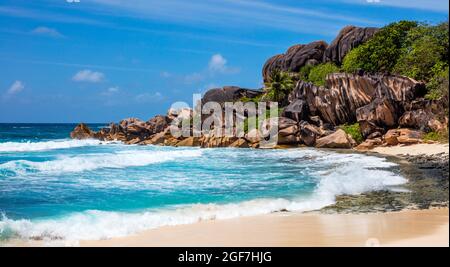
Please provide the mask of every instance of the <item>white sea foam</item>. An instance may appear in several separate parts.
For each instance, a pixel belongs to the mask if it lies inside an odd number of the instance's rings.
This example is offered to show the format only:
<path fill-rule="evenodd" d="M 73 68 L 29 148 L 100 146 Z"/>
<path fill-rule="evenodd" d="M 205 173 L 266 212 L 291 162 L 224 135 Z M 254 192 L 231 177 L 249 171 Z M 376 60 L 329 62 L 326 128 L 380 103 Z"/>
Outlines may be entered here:
<path fill-rule="evenodd" d="M 132 150 L 120 151 L 113 153 L 100 153 L 75 156 L 61 156 L 57 159 L 48 161 L 39 162 L 24 160 L 9 161 L 0 165 L 0 169 L 8 170 L 24 176 L 28 172 L 38 172 L 48 174 L 54 174 L 89 171 L 104 168 L 120 168 L 144 166 L 173 160 L 194 158 L 202 155 L 200 148 L 194 150 L 153 151 L 149 150 Z"/>
<path fill-rule="evenodd" d="M 95 240 L 126 236 L 149 229 L 170 225 L 189 224 L 204 220 L 225 219 L 246 216 L 265 214 L 285 209 L 291 211 L 304 211 L 315 210 L 334 203 L 336 196 L 342 194 L 359 194 L 367 191 L 387 189 L 406 183 L 406 179 L 385 168 L 395 165 L 382 158 L 355 154 L 341 154 L 308 150 L 293 150 L 288 152 L 290 157 L 309 155 L 315 157 L 311 163 L 322 167 L 310 173 L 319 179 L 318 186 L 311 195 L 292 199 L 257 199 L 238 203 L 224 204 L 208 204 L 188 205 L 169 208 L 162 210 L 149 210 L 137 213 L 94 211 L 87 211 L 70 215 L 60 219 L 35 221 L 25 220 L 11 220 L 5 217 L 0 222 L 0 232 L 13 233 L 21 238 L 32 239 L 56 240 L 61 245 L 73 245 L 79 240 Z M 136 158 L 140 158 L 142 164 L 152 161 L 141 154 Z M 265 155 L 276 157 L 281 156 L 282 152 L 274 151 Z M 111 166 L 111 163 L 103 157 L 102 161 L 104 166 Z M 185 150 L 195 153 L 199 153 L 198 150 Z M 160 153 L 156 158 L 162 158 Z M 126 157 L 131 156 L 126 153 Z"/>
<path fill-rule="evenodd" d="M 103 142 L 96 140 L 91 140 L 60 140 L 37 142 L 8 142 L 0 143 L 0 152 L 25 152 L 42 151 L 60 149 L 64 149 L 80 147 L 89 146 L 93 146 L 101 144 Z"/>

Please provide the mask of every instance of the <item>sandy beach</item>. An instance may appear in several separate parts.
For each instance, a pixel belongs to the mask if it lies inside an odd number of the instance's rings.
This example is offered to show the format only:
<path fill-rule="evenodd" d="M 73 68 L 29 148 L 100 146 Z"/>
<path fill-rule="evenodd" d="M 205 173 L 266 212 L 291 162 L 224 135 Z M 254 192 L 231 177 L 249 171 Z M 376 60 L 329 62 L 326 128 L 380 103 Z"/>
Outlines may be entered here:
<path fill-rule="evenodd" d="M 98 241 L 85 241 L 80 243 L 81 246 L 239 246 L 255 246 L 259 247 L 274 246 L 449 246 L 449 208 L 421 210 L 406 210 L 398 212 L 358 214 L 280 213 L 266 215 L 225 220 L 205 221 L 194 224 L 165 227 L 148 231 L 129 237 Z M 411 155 L 432 155 L 449 152 L 449 144 L 419 144 L 409 146 L 379 147 L 371 151 L 384 155 L 392 156 Z"/>
<path fill-rule="evenodd" d="M 406 211 L 390 213 L 354 214 L 343 214 L 329 215 L 325 214 L 277 213 L 266 215 L 226 220 L 206 221 L 193 224 L 167 227 L 151 230 L 132 236 L 107 240 L 81 242 L 80 246 L 142 246 L 146 247 L 159 246 L 245 246 L 267 247 L 276 246 L 294 246 L 298 247 L 307 246 L 449 246 L 449 212 L 447 208 L 417 211 Z"/>
<path fill-rule="evenodd" d="M 377 147 L 370 151 L 385 155 L 393 156 L 410 155 L 412 156 L 417 155 L 425 154 L 426 155 L 434 155 L 442 153 L 449 154 L 449 144 L 441 144 L 437 143 L 435 144 L 418 144 L 406 146 L 403 145 L 386 147 Z"/>

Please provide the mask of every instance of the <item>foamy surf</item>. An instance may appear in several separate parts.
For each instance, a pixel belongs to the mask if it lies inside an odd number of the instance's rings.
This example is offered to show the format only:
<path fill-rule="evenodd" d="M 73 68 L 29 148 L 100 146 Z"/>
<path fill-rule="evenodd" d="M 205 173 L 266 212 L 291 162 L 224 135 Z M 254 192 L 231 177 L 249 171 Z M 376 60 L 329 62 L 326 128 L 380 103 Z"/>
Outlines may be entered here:
<path fill-rule="evenodd" d="M 0 169 L 10 171 L 22 175 L 29 173 L 38 174 L 56 174 L 77 172 L 90 171 L 98 169 L 107 168 L 119 169 L 121 168 L 145 166 L 152 164 L 175 160 L 195 158 L 201 156 L 202 153 L 200 149 L 195 150 L 156 151 L 138 150 L 131 150 L 114 152 L 114 153 L 91 154 L 76 156 L 62 156 L 57 159 L 48 161 L 38 162 L 26 160 L 20 160 L 10 161 L 6 163 L 0 164 Z"/>
<path fill-rule="evenodd" d="M 26 142 L 8 142 L 0 143 L 0 152 L 27 152 L 44 151 L 60 149 L 65 149 L 81 147 L 88 146 L 94 146 L 102 144 L 102 142 L 97 140 L 55 140 L 53 141 L 31 142 L 30 141 Z"/>
<path fill-rule="evenodd" d="M 42 220 L 12 220 L 5 217 L 0 221 L 0 235 L 9 238 L 18 238 L 28 240 L 43 240 L 51 244 L 56 242 L 60 245 L 76 245 L 79 240 L 99 240 L 126 236 L 159 227 L 194 223 L 205 220 L 216 220 L 267 214 L 283 210 L 303 212 L 319 209 L 334 203 L 336 196 L 343 194 L 358 194 L 369 191 L 378 190 L 387 190 L 406 183 L 406 179 L 385 168 L 396 165 L 381 158 L 354 154 L 339 154 L 313 151 L 309 156 L 307 151 L 300 151 L 289 151 L 291 157 L 308 154 L 308 158 L 314 154 L 316 164 L 326 161 L 329 168 L 325 170 L 318 170 L 311 173 L 319 179 L 317 186 L 311 194 L 290 199 L 282 198 L 260 198 L 240 202 L 224 204 L 213 203 L 170 206 L 159 209 L 151 209 L 133 213 L 93 210 L 70 214 L 61 218 Z M 274 157 L 280 156 L 280 152 L 267 153 L 267 156 Z M 373 169 L 375 165 L 379 165 L 382 169 Z"/>

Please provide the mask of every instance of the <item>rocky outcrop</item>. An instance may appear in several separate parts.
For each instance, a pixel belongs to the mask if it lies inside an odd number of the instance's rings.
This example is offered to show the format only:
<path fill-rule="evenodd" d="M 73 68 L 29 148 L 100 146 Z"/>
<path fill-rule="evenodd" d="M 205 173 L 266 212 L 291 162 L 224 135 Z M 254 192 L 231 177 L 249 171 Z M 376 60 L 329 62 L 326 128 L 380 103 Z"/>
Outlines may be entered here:
<path fill-rule="evenodd" d="M 317 41 L 307 44 L 298 44 L 291 47 L 283 54 L 275 55 L 267 60 L 263 67 L 262 73 L 264 82 L 268 82 L 272 73 L 276 70 L 297 73 L 304 65 L 316 65 L 325 62 L 333 62 L 340 65 L 346 54 L 352 49 L 367 41 L 377 32 L 378 28 L 363 28 L 352 26 L 347 26 L 341 30 L 337 37 L 333 41 L 330 45 L 323 41 Z"/>
<path fill-rule="evenodd" d="M 189 108 L 168 110 L 167 116 L 160 115 L 145 121 L 135 118 L 129 118 L 121 121 L 117 124 L 113 123 L 97 132 L 92 132 L 84 123 L 77 126 L 71 134 L 72 138 L 82 139 L 87 138 L 96 138 L 102 140 L 118 140 L 129 144 L 214 147 L 241 147 L 262 148 L 277 144 L 293 146 L 302 145 L 329 148 L 350 148 L 356 145 L 355 141 L 338 126 L 358 122 L 363 136 L 366 140 L 359 145 L 357 149 L 365 150 L 380 145 L 408 144 L 421 142 L 422 132 L 435 131 L 446 131 L 448 127 L 448 100 L 434 101 L 423 99 L 426 91 L 425 84 L 403 76 L 385 74 L 368 74 L 360 72 L 351 74 L 335 73 L 327 75 L 325 86 L 319 87 L 305 81 L 298 81 L 299 75 L 295 75 L 303 66 L 329 62 L 339 65 L 350 50 L 367 41 L 377 32 L 377 28 L 364 28 L 349 26 L 344 28 L 330 45 L 320 41 L 292 46 L 283 54 L 268 59 L 263 68 L 264 81 L 268 82 L 274 70 L 290 72 L 296 85 L 290 94 L 280 102 L 283 107 L 282 113 L 277 116 L 279 129 L 277 143 L 273 144 L 273 139 L 267 141 L 255 128 L 241 137 L 222 137 L 212 132 L 193 137 L 173 136 L 170 131 L 171 125 L 184 125 L 193 121 L 193 110 Z M 241 88 L 236 86 L 227 86 L 213 89 L 205 93 L 201 101 L 203 105 L 209 102 L 215 102 L 220 104 L 224 113 L 224 102 L 236 102 L 244 98 L 253 98 L 263 95 L 264 91 Z M 184 128 L 183 136 L 192 136 L 195 127 Z M 252 117 L 257 116 L 246 110 L 244 115 L 236 113 L 236 116 Z M 203 123 L 210 115 L 202 114 L 201 119 Z M 265 122 L 273 119 L 267 119 L 262 122 L 264 128 Z"/>
<path fill-rule="evenodd" d="M 299 131 L 300 139 L 301 143 L 306 145 L 307 146 L 314 146 L 316 142 L 317 138 L 327 135 L 327 133 L 318 127 L 305 121 L 301 121 L 299 125 Z"/>
<path fill-rule="evenodd" d="M 263 77 L 265 82 L 270 81 L 270 77 L 272 73 L 276 70 L 290 72 L 298 72 L 300 68 L 306 65 L 315 65 L 321 63 L 323 59 L 324 52 L 327 47 L 327 43 L 323 41 L 318 41 L 303 45 L 301 44 L 293 46 L 288 49 L 285 54 L 279 55 L 274 56 L 267 60 L 263 68 Z"/>
<path fill-rule="evenodd" d="M 379 138 L 367 139 L 363 142 L 354 148 L 357 150 L 364 151 L 372 149 L 383 144 L 383 140 L 382 139 L 378 137 Z"/>
<path fill-rule="evenodd" d="M 95 136 L 95 132 L 92 131 L 86 124 L 82 123 L 78 125 L 77 125 L 74 130 L 70 133 L 70 137 L 73 139 L 85 139 L 94 138 Z"/>
<path fill-rule="evenodd" d="M 316 143 L 316 147 L 319 148 L 341 148 L 346 149 L 351 148 L 356 145 L 356 142 L 348 135 L 343 131 L 343 130 L 339 129 L 334 133 L 329 135 L 328 136 L 317 139 Z"/>
<path fill-rule="evenodd" d="M 379 74 L 377 75 L 336 73 L 328 75 L 325 87 L 318 87 L 310 83 L 300 81 L 289 97 L 289 101 L 291 104 L 296 102 L 300 99 L 306 101 L 310 115 L 317 115 L 325 122 L 337 125 L 355 122 L 357 119 L 357 109 L 370 104 L 377 98 L 384 99 L 392 102 L 411 101 L 423 92 L 424 84 L 402 76 L 398 76 Z M 360 115 L 361 118 L 369 118 L 380 119 L 374 111 L 381 110 L 385 102 L 379 100 L 371 106 L 361 110 Z M 395 115 L 402 113 L 391 103 L 387 109 L 394 108 Z M 375 114 L 366 114 L 364 111 Z M 385 123 L 390 123 L 387 119 Z"/>
<path fill-rule="evenodd" d="M 308 112 L 308 105 L 306 101 L 302 99 L 296 99 L 289 104 L 289 105 L 284 108 L 282 114 L 280 114 L 284 117 L 289 118 L 298 122 L 307 118 Z"/>
<path fill-rule="evenodd" d="M 263 92 L 258 90 L 248 89 L 238 87 L 234 86 L 224 86 L 226 87 L 212 89 L 206 92 L 202 99 L 202 104 L 209 102 L 216 102 L 222 104 L 226 102 L 234 102 L 239 101 L 242 97 L 252 98 L 256 97 L 262 94 Z"/>
<path fill-rule="evenodd" d="M 370 27 L 364 28 L 352 26 L 346 26 L 340 31 L 338 35 L 326 49 L 324 52 L 323 62 L 333 62 L 337 64 L 341 64 L 346 54 L 352 49 L 362 44 L 371 38 L 379 29 Z"/>
<path fill-rule="evenodd" d="M 150 132 L 151 134 L 155 134 L 163 131 L 164 129 L 168 127 L 171 121 L 171 120 L 168 116 L 158 115 L 154 117 L 147 121 L 147 128 Z"/>
<path fill-rule="evenodd" d="M 421 142 L 423 136 L 423 132 L 409 129 L 403 129 L 392 129 L 387 132 L 384 136 L 383 138 L 384 142 L 388 145 L 407 144 L 416 144 Z"/>
<path fill-rule="evenodd" d="M 406 127 L 428 132 L 429 131 L 435 131 L 437 132 L 446 130 L 448 126 L 448 117 L 447 113 L 448 107 L 446 103 L 445 99 L 439 100 L 432 100 L 418 99 L 406 104 L 405 107 L 406 112 L 400 117 L 399 122 L 400 127 Z"/>
<path fill-rule="evenodd" d="M 278 126 L 279 130 L 278 135 L 278 144 L 281 145 L 287 145 L 298 144 L 300 140 L 299 135 L 299 127 L 296 121 L 284 117 L 280 117 L 278 121 Z"/>

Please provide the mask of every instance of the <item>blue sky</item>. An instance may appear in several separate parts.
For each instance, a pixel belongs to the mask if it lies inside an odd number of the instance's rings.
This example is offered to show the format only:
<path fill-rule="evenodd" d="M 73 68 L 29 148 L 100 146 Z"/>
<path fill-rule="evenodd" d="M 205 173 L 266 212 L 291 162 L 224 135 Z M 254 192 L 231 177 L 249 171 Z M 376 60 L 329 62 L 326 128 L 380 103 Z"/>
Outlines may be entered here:
<path fill-rule="evenodd" d="M 164 114 L 172 102 L 181 101 L 191 103 L 192 94 L 205 92 L 209 88 L 233 85 L 257 89 L 262 86 L 261 68 L 268 57 L 284 52 L 291 45 L 319 40 L 331 41 L 344 25 L 379 26 L 402 19 L 417 20 L 433 23 L 448 20 L 448 2 L 444 0 L 405 1 L 401 0 L 318 0 L 314 1 L 288 0 L 269 1 L 239 0 L 81 0 L 77 3 L 70 0 L 0 0 L 0 122 L 109 122 L 128 117 L 138 117 L 145 120 L 157 114 Z"/>

